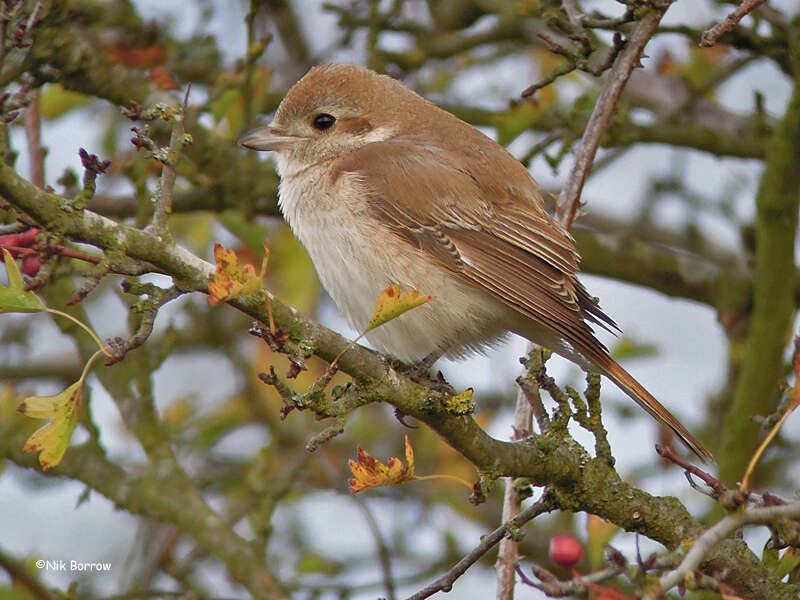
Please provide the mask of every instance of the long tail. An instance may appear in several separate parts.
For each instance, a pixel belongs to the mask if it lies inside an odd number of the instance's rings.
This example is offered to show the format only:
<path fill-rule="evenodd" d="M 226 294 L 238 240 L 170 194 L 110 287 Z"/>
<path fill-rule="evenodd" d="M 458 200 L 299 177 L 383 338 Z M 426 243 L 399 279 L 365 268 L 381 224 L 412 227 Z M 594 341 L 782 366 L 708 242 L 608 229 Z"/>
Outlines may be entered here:
<path fill-rule="evenodd" d="M 695 436 L 691 433 L 654 397 L 637 381 L 615 361 L 604 352 L 600 357 L 596 351 L 593 357 L 593 362 L 604 371 L 606 375 L 659 423 L 667 427 L 696 455 L 704 462 L 715 462 L 713 456 Z"/>

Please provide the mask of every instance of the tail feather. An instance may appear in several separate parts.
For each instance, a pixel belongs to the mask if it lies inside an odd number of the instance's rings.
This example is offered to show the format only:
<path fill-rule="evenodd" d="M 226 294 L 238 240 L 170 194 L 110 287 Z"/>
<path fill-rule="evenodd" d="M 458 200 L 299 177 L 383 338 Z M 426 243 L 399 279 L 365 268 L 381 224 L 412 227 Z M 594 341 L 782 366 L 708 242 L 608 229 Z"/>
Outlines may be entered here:
<path fill-rule="evenodd" d="M 691 433 L 654 397 L 637 381 L 615 361 L 606 354 L 599 361 L 599 356 L 592 357 L 595 364 L 602 369 L 607 376 L 612 380 L 659 423 L 668 428 L 700 459 L 704 462 L 715 462 L 712 453 Z"/>

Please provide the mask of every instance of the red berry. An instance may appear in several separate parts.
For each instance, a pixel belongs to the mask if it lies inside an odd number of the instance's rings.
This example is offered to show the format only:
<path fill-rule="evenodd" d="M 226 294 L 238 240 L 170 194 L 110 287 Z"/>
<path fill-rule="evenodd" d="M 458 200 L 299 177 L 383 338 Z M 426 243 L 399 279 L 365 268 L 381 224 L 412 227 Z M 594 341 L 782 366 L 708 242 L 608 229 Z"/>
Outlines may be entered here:
<path fill-rule="evenodd" d="M 37 228 L 31 228 L 19 234 L 19 244 L 24 247 L 32 246 L 35 242 L 36 235 L 37 235 L 42 231 Z"/>
<path fill-rule="evenodd" d="M 41 257 L 37 254 L 30 254 L 32 255 L 27 255 L 22 258 L 22 272 L 26 275 L 31 277 L 35 277 L 41 267 Z"/>
<path fill-rule="evenodd" d="M 551 560 L 555 563 L 562 566 L 572 566 L 579 562 L 583 553 L 583 548 L 580 542 L 572 535 L 561 534 L 552 537 L 549 544 L 549 555 Z"/>
<path fill-rule="evenodd" d="M 6 234 L 4 235 L 0 235 L 0 247 L 20 247 L 20 238 L 19 234 Z"/>

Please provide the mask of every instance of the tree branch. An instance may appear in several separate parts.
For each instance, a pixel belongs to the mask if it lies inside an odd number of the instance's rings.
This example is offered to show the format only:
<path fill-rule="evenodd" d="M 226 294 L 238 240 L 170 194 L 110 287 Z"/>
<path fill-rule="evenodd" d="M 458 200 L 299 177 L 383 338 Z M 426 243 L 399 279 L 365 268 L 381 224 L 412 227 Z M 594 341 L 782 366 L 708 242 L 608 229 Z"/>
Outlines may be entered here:
<path fill-rule="evenodd" d="M 453 583 L 470 567 L 487 553 L 490 549 L 510 535 L 514 533 L 525 524 L 539 515 L 553 510 L 554 506 L 546 492 L 540 500 L 524 510 L 511 520 L 505 522 L 499 527 L 490 533 L 482 537 L 481 543 L 478 545 L 449 570 L 433 582 L 418 592 L 410 596 L 405 600 L 423 600 L 440 591 L 450 591 Z"/>
<path fill-rule="evenodd" d="M 662 575 L 659 579 L 659 593 L 647 592 L 642 600 L 655 600 L 661 597 L 661 593 L 683 583 L 686 576 L 699 568 L 704 559 L 711 551 L 715 547 L 744 525 L 757 524 L 768 524 L 783 518 L 794 519 L 800 519 L 800 502 L 784 505 L 752 508 L 727 515 L 697 538 L 677 568 Z"/>
<path fill-rule="evenodd" d="M 515 443 L 504 442 L 491 438 L 469 415 L 455 416 L 448 407 L 449 395 L 413 381 L 393 370 L 384 358 L 356 345 L 339 358 L 340 368 L 359 382 L 360 395 L 371 400 L 388 402 L 404 413 L 426 423 L 482 472 L 497 475 L 528 477 L 533 485 L 551 486 L 559 508 L 571 511 L 585 511 L 602 517 L 630 531 L 637 531 L 672 548 L 700 533 L 701 527 L 678 501 L 672 498 L 656 498 L 626 483 L 605 460 L 592 459 L 576 442 L 563 435 L 534 436 Z M 45 229 L 55 229 L 70 237 L 150 262 L 173 276 L 181 289 L 187 291 L 207 291 L 207 280 L 215 268 L 179 246 L 166 243 L 155 236 L 84 210 L 76 213 L 65 213 L 59 206 L 58 197 L 38 189 L 20 177 L 8 165 L 0 164 L 0 194 L 42 224 Z M 747 549 L 743 542 L 732 540 L 714 549 L 710 557 L 727 572 L 726 580 L 734 588 L 751 590 L 755 596 L 780 599 L 786 590 Z M 351 345 L 349 340 L 300 315 L 290 307 L 274 298 L 270 298 L 274 320 L 297 343 L 330 361 Z M 268 318 L 262 296 L 256 295 L 234 299 L 230 305 L 267 324 Z M 21 455 L 22 439 L 18 436 L 0 436 L 6 446 L 4 454 L 20 464 L 30 465 L 34 461 Z M 142 496 L 120 498 L 119 503 L 135 512 L 144 512 L 156 497 L 146 494 Z M 61 473 L 79 478 L 85 476 L 70 459 L 81 459 L 81 453 L 70 450 Z M 233 565 L 237 580 L 253 582 L 253 565 Z M 110 475 L 93 480 L 92 485 L 113 499 L 116 491 L 102 482 L 112 480 Z M 318 408 L 320 417 L 343 414 L 335 403 L 321 403 Z"/>
<path fill-rule="evenodd" d="M 776 406 L 778 385 L 783 378 L 783 357 L 796 304 L 793 286 L 786 284 L 795 278 L 795 244 L 800 196 L 800 65 L 795 61 L 794 86 L 785 114 L 775 130 L 768 149 L 767 158 L 756 199 L 756 229 L 755 286 L 753 293 L 753 310 L 743 362 L 731 405 L 723 425 L 720 446 L 720 479 L 730 485 L 742 476 L 746 464 L 758 444 L 759 428 L 749 419 L 754 415 L 771 413 Z M 792 44 L 796 57 L 800 52 L 800 33 L 796 28 Z"/>
<path fill-rule="evenodd" d="M 638 65 L 645 46 L 655 32 L 666 9 L 654 6 L 637 24 L 634 31 L 619 54 L 600 94 L 587 124 L 582 138 L 575 155 L 575 165 L 571 171 L 565 186 L 560 195 L 557 210 L 558 219 L 568 230 L 576 217 L 580 204 L 581 191 L 591 169 L 592 162 L 615 111 L 618 101 L 633 70 Z"/>
<path fill-rule="evenodd" d="M 742 0 L 737 9 L 728 15 L 725 20 L 719 23 L 713 27 L 703 32 L 700 42 L 700 46 L 705 47 L 709 47 L 714 45 L 722 34 L 731 31 L 744 17 L 766 1 L 767 0 Z"/>

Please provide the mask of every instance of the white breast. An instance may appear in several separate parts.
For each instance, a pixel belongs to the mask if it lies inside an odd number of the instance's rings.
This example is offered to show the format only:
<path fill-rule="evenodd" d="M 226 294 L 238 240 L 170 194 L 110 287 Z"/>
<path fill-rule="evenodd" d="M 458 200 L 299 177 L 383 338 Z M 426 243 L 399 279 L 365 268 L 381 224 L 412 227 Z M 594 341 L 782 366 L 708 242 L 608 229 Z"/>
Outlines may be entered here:
<path fill-rule="evenodd" d="M 517 316 L 498 301 L 435 264 L 405 242 L 390 233 L 366 210 L 363 184 L 355 174 L 344 174 L 335 180 L 326 166 L 318 165 L 289 175 L 279 162 L 281 176 L 279 204 L 286 220 L 311 257 L 323 285 L 341 312 L 356 330 L 363 331 L 373 312 L 376 300 L 381 291 L 392 283 L 433 295 L 435 299 L 370 332 L 366 337 L 377 349 L 408 362 L 414 362 L 434 353 L 459 356 L 478 350 L 502 337 L 507 330 L 515 328 L 507 321 Z"/>

